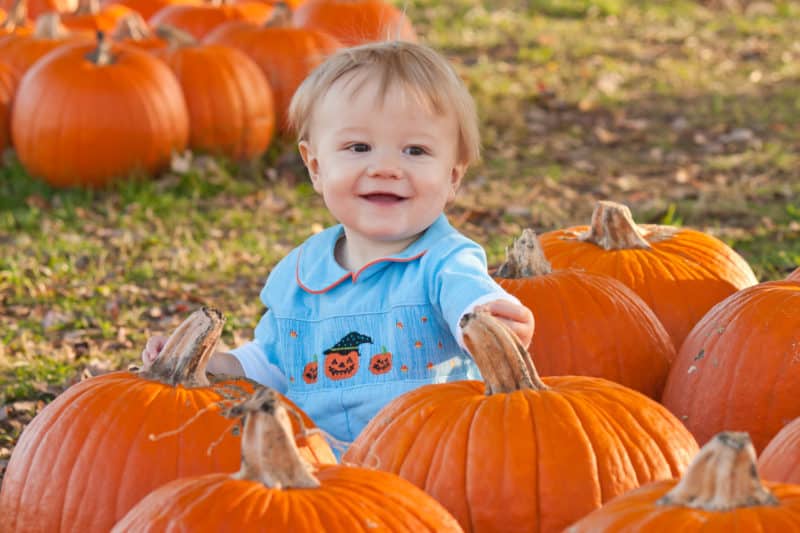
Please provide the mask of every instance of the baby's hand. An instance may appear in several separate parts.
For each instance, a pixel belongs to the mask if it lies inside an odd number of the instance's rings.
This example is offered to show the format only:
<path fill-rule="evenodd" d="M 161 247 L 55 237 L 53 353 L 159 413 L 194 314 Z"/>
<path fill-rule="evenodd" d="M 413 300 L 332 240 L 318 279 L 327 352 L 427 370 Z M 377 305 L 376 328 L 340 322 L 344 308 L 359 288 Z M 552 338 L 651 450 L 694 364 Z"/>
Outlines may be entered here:
<path fill-rule="evenodd" d="M 160 335 L 154 335 L 148 339 L 141 355 L 143 363 L 147 366 L 151 365 L 159 356 L 167 341 L 167 337 Z"/>
<path fill-rule="evenodd" d="M 494 317 L 501 321 L 515 333 L 523 345 L 527 348 L 532 340 L 535 324 L 532 312 L 526 307 L 507 300 L 498 299 L 479 306 L 476 308 L 487 311 Z"/>

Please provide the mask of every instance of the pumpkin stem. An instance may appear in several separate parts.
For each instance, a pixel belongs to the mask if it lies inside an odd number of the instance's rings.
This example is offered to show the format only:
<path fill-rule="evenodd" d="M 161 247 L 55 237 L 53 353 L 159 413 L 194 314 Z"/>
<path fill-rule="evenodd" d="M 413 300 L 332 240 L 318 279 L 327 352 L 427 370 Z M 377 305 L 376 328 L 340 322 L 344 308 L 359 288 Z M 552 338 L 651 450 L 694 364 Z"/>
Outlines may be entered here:
<path fill-rule="evenodd" d="M 37 17 L 34 27 L 33 36 L 38 39 L 61 39 L 69 35 L 70 31 L 61 23 L 61 19 L 59 14 L 55 12 L 46 12 Z"/>
<path fill-rule="evenodd" d="M 167 340 L 158 358 L 150 364 L 143 367 L 138 374 L 144 378 L 157 380 L 167 384 L 194 387 L 208 386 L 210 382 L 206 376 L 205 369 L 220 337 L 225 320 L 221 312 L 213 308 L 203 307 L 189 316 L 172 334 Z"/>
<path fill-rule="evenodd" d="M 727 511 L 735 508 L 766 505 L 779 505 L 778 499 L 764 487 L 758 475 L 756 464 L 756 455 L 748 433 L 742 432 L 720 432 L 700 450 L 677 485 L 655 503 L 662 505 L 675 505 L 711 511 Z"/>
<path fill-rule="evenodd" d="M 495 277 L 516 279 L 525 278 L 548 274 L 552 272 L 552 267 L 546 257 L 534 230 L 527 228 L 522 231 L 521 236 L 513 241 L 512 248 L 506 247 L 506 261 L 500 265 L 495 273 Z"/>
<path fill-rule="evenodd" d="M 15 0 L 5 19 L 0 27 L 5 30 L 11 31 L 18 27 L 23 26 L 27 17 L 27 2 L 24 0 Z"/>
<path fill-rule="evenodd" d="M 460 323 L 466 346 L 474 359 L 485 381 L 487 395 L 511 392 L 524 389 L 543 390 L 549 389 L 540 378 L 527 350 L 511 330 L 487 311 L 480 310 L 463 315 Z"/>
<path fill-rule="evenodd" d="M 122 17 L 118 22 L 112 34 L 112 39 L 116 41 L 127 39 L 138 41 L 152 37 L 153 33 L 147 25 L 140 13 L 132 12 Z"/>
<path fill-rule="evenodd" d="M 111 52 L 112 42 L 107 36 L 104 31 L 99 30 L 96 32 L 97 36 L 97 48 L 86 55 L 86 59 L 94 63 L 99 66 L 104 66 L 113 63 L 114 57 Z"/>
<path fill-rule="evenodd" d="M 268 20 L 264 23 L 264 27 L 275 28 L 283 28 L 291 26 L 291 19 L 292 15 L 290 7 L 284 2 L 280 1 L 273 4 L 273 10 Z"/>
<path fill-rule="evenodd" d="M 242 461 L 240 470 L 232 478 L 259 482 L 267 487 L 277 489 L 300 488 L 319 488 L 320 483 L 313 474 L 312 465 L 302 458 L 296 444 L 288 413 L 274 390 L 261 387 L 250 398 L 232 409 L 229 415 L 245 417 L 242 435 Z"/>
<path fill-rule="evenodd" d="M 175 26 L 167 24 L 161 24 L 155 28 L 155 35 L 168 42 L 170 49 L 175 49 L 183 47 L 196 45 L 198 41 L 193 35 Z"/>
<path fill-rule="evenodd" d="M 619 203 L 608 201 L 598 201 L 593 212 L 590 229 L 578 237 L 580 241 L 592 243 L 606 250 L 645 249 L 652 247 L 644 237 L 646 232 L 637 226 L 628 207 Z"/>
<path fill-rule="evenodd" d="M 100 13 L 100 0 L 78 0 L 78 4 L 73 14 L 76 15 L 94 15 Z"/>

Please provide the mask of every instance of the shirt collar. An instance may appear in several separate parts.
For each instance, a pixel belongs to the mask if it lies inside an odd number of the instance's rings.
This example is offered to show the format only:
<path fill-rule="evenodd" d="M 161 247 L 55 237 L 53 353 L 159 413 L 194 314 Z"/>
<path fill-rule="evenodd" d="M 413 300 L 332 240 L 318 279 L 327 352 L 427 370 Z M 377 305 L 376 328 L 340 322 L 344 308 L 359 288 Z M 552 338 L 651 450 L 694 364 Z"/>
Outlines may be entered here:
<path fill-rule="evenodd" d="M 361 279 L 365 279 L 389 265 L 398 262 L 412 262 L 423 256 L 435 241 L 451 231 L 451 226 L 443 213 L 425 231 L 421 236 L 402 251 L 393 255 L 376 259 L 356 271 L 350 271 L 340 266 L 335 260 L 334 251 L 336 243 L 344 231 L 341 224 L 333 226 L 307 239 L 299 248 L 296 265 L 296 280 L 299 286 L 307 292 L 314 294 L 324 293 L 349 280 L 354 283 Z"/>

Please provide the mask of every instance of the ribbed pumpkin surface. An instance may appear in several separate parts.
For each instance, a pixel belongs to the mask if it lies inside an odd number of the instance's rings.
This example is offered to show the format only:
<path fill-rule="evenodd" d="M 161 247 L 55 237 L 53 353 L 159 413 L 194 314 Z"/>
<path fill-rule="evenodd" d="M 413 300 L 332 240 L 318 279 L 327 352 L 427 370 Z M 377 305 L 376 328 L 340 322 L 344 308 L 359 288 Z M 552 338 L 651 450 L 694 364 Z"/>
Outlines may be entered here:
<path fill-rule="evenodd" d="M 760 452 L 784 425 L 800 415 L 800 404 L 797 400 L 797 392 L 800 388 L 800 284 L 788 281 L 774 281 L 760 284 L 735 293 L 711 309 L 686 339 L 672 367 L 665 388 L 662 401 L 689 429 L 701 444 L 721 430 L 745 431 L 750 434 L 756 451 Z"/>
<path fill-rule="evenodd" d="M 415 42 L 417 37 L 412 25 L 404 14 L 390 3 L 383 0 L 307 0 L 293 12 L 292 20 L 295 26 L 323 31 L 330 34 L 348 47 L 375 41 L 403 40 Z"/>
<path fill-rule="evenodd" d="M 375 531 L 398 532 L 453 532 L 460 531 L 457 523 L 438 505 L 415 487 L 399 478 L 385 473 L 352 467 L 324 466 L 314 475 L 322 482 L 319 488 L 281 490 L 268 488 L 254 481 L 232 479 L 224 475 L 212 475 L 175 481 L 150 494 L 115 526 L 114 532 L 201 531 L 345 532 L 349 533 Z"/>
<path fill-rule="evenodd" d="M 96 45 L 71 45 L 54 52 L 27 72 L 20 83 L 12 114 L 12 139 L 20 159 L 30 174 L 43 178 L 54 186 L 88 185 L 101 187 L 113 179 L 137 171 L 153 174 L 168 166 L 173 150 L 182 151 L 186 146 L 188 138 L 188 116 L 180 86 L 167 66 L 147 53 L 129 46 L 113 45 L 112 52 L 114 58 L 111 64 L 99 65 L 88 59 Z"/>
<path fill-rule="evenodd" d="M 444 505 L 467 532 L 558 531 L 616 496 L 648 482 L 680 475 L 698 449 L 694 440 L 678 420 L 659 404 L 632 390 L 599 378 L 569 376 L 541 378 L 549 389 L 487 395 L 482 382 L 466 381 L 425 386 L 395 399 L 371 421 L 344 456 L 343 461 L 396 473 L 424 490 Z"/>
<path fill-rule="evenodd" d="M 770 441 L 758 458 L 758 469 L 763 478 L 771 481 L 789 483 L 800 484 L 800 417 L 795 419 L 783 427 Z"/>

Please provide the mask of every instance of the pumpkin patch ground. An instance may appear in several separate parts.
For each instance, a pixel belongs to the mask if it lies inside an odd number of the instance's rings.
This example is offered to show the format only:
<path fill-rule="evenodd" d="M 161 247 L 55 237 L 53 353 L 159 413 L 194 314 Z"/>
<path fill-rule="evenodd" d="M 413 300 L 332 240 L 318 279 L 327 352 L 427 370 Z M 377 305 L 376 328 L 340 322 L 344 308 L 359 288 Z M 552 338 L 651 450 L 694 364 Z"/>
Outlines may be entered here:
<path fill-rule="evenodd" d="M 505 250 L 525 227 L 544 233 L 588 223 L 599 199 L 628 205 L 636 223 L 689 227 L 716 237 L 744 258 L 759 282 L 785 279 L 800 263 L 800 136 L 796 81 L 800 77 L 799 6 L 791 2 L 736 2 L 540 1 L 413 0 L 391 2 L 406 13 L 417 39 L 444 52 L 475 96 L 481 122 L 483 161 L 471 169 L 448 213 L 454 226 L 484 246 L 492 269 L 504 261 Z M 276 103 L 275 138 L 260 158 L 243 163 L 201 153 L 181 152 L 157 161 L 163 172 L 153 179 L 119 180 L 103 188 L 55 188 L 29 176 L 22 164 L 42 155 L 5 150 L 0 169 L 0 477 L 25 426 L 66 388 L 90 377 L 121 370 L 136 362 L 148 336 L 168 333 L 200 306 L 219 307 L 227 317 L 221 340 L 231 348 L 249 339 L 262 311 L 257 295 L 270 268 L 296 244 L 334 222 L 309 183 L 293 143 L 280 135 L 280 103 Z M 401 354 L 381 353 L 381 345 L 355 344 L 355 351 L 308 354 L 303 373 L 288 378 L 309 381 L 359 365 L 377 373 L 404 368 Z M 63 155 L 86 174 L 64 177 L 91 180 L 111 154 L 99 142 L 93 149 Z M 41 69 L 17 84 L 44 92 L 40 103 L 54 116 L 66 116 L 67 93 L 34 85 L 48 73 Z M 31 132 L 46 122 L 31 106 L 28 113 L 14 115 L 15 132 Z M 98 126 L 111 112 L 99 102 L 84 116 Z M 13 40 L 22 36 L 0 35 L 0 63 Z M 11 139 L 10 114 L 0 112 L 0 126 Z M 294 76 L 301 66 L 287 55 L 288 68 L 279 74 Z M 78 73 L 59 73 L 64 85 L 81 80 Z M 143 85 L 148 75 L 144 65 L 137 78 Z M 93 43 L 91 35 L 75 41 Z"/>

